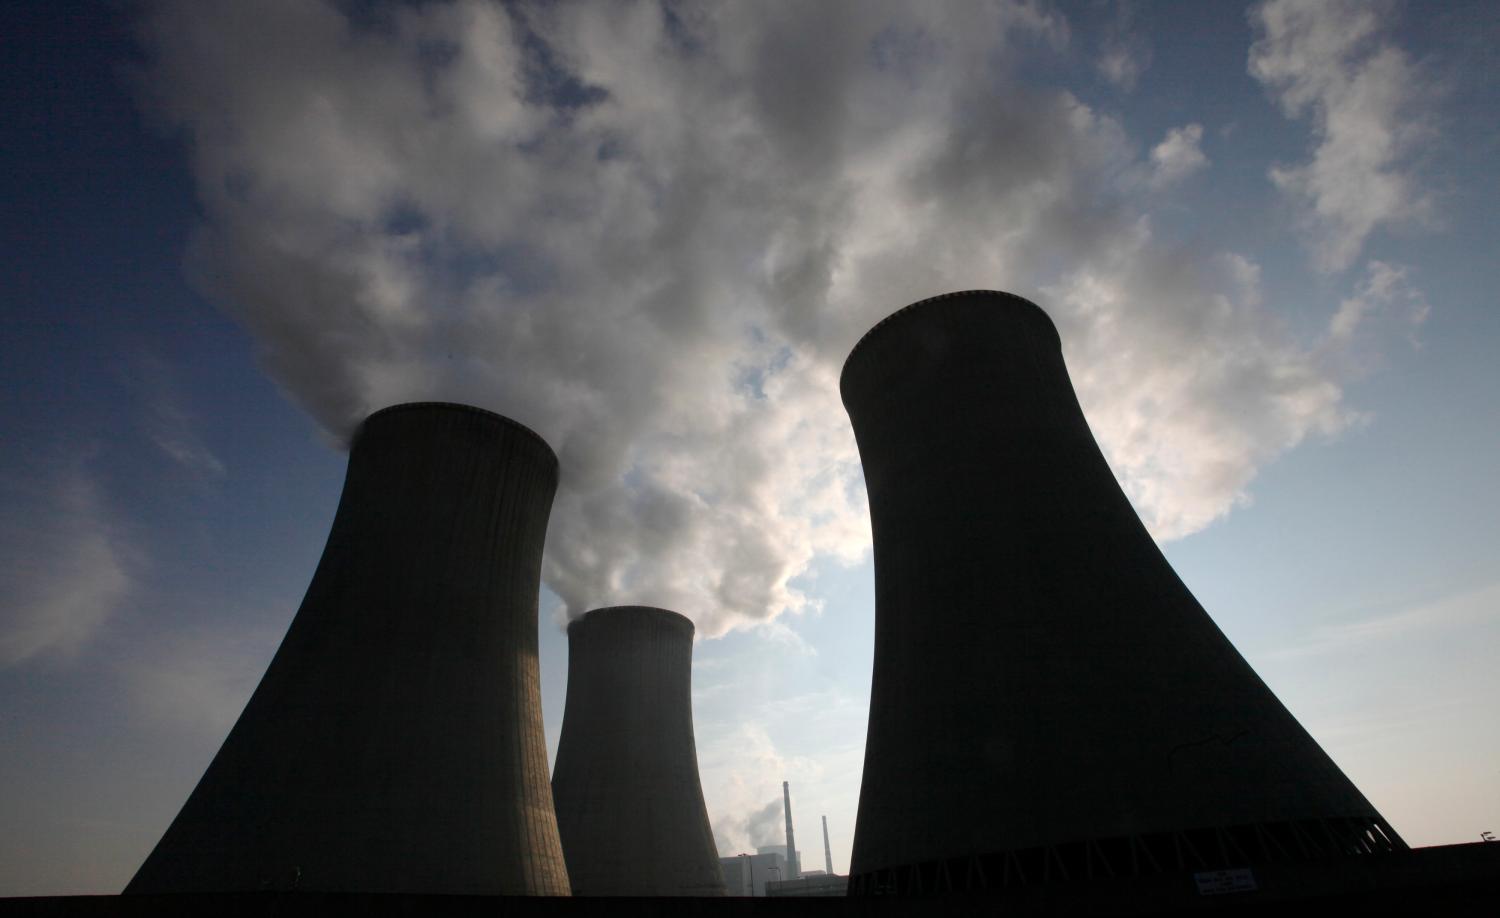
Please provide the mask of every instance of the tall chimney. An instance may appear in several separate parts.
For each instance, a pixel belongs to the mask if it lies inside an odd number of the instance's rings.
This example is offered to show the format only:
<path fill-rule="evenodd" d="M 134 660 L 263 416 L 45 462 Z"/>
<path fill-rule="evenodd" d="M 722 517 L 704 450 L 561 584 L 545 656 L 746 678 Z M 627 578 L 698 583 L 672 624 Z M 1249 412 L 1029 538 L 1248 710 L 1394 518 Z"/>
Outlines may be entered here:
<path fill-rule="evenodd" d="M 824 846 L 825 848 L 825 873 L 830 876 L 834 876 L 831 857 L 831 848 L 829 838 L 826 814 L 821 817 L 822 822 Z"/>
<path fill-rule="evenodd" d="M 787 857 L 788 869 L 791 879 L 796 879 L 801 876 L 799 860 L 795 845 L 792 816 L 789 793 L 789 783 L 785 781 L 783 783 Z"/>
<path fill-rule="evenodd" d="M 970 290 L 921 301 L 884 319 L 855 346 L 842 371 L 841 392 L 857 436 L 871 512 L 876 583 L 875 651 L 866 756 L 851 863 L 850 894 L 987 888 L 1006 883 L 1020 864 L 1032 876 L 1131 871 L 1130 864 L 1179 863 L 1173 850 L 1194 851 L 1201 870 L 1283 858 L 1400 849 L 1404 843 L 1249 667 L 1179 580 L 1137 517 L 1093 439 L 1069 381 L 1056 328 L 1043 310 L 1018 296 Z"/>
<path fill-rule="evenodd" d="M 552 790 L 573 893 L 580 896 L 723 896 L 727 892 L 700 785 L 691 709 L 691 663 L 694 629 L 692 622 L 675 612 L 650 607 L 630 606 L 594 610 L 569 624 L 569 669 L 567 695 Z"/>
<path fill-rule="evenodd" d="M 428 403 L 395 406 L 368 416 L 353 439 L 344 488 L 328 541 L 305 597 L 267 672 L 200 782 L 125 891 L 131 893 L 287 890 L 510 895 L 568 895 L 569 886 L 549 789 L 538 676 L 537 602 L 544 537 L 558 473 L 556 456 L 540 437 L 512 420 L 468 406 Z"/>

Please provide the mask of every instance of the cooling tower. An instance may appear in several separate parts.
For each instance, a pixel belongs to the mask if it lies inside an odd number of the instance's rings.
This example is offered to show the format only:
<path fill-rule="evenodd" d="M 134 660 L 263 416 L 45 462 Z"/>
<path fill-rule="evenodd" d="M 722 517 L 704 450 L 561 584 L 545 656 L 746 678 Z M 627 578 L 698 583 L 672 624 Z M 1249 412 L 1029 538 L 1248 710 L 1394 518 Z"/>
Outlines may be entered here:
<path fill-rule="evenodd" d="M 556 457 L 544 441 L 520 424 L 480 409 L 448 404 L 408 404 L 374 413 L 359 428 L 351 448 L 346 481 L 328 541 L 307 593 L 266 674 L 194 792 L 125 892 L 136 893 L 285 889 L 405 893 L 568 895 L 569 888 L 549 787 L 539 692 L 537 606 L 543 542 L 558 473 Z"/>
<path fill-rule="evenodd" d="M 694 625 L 682 615 L 657 608 L 630 606 L 594 610 L 569 625 L 569 672 L 564 718 L 558 747 L 552 791 L 574 896 L 724 896 L 725 886 L 699 780 L 691 710 L 691 662 Z"/>
<path fill-rule="evenodd" d="M 1133 511 L 1093 438 L 1071 387 L 1054 325 L 1038 306 L 1009 294 L 972 290 L 921 301 L 882 320 L 855 346 L 842 371 L 841 390 L 862 458 L 873 529 L 876 594 L 875 658 L 865 763 L 851 866 L 851 894 L 915 893 L 1000 887 L 1007 884 L 1238 866 L 1246 863 L 1405 848 L 1400 839 L 1245 662 L 1174 573 Z"/>

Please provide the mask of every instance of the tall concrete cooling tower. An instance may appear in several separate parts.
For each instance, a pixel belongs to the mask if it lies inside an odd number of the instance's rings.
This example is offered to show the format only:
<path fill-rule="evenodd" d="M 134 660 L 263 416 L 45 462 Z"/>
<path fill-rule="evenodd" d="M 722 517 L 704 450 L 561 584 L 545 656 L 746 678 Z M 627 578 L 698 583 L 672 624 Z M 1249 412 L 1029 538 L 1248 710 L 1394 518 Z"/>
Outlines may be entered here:
<path fill-rule="evenodd" d="M 569 625 L 569 675 L 563 724 L 557 754 L 552 790 L 574 896 L 724 896 L 725 885 L 700 785 L 691 711 L 691 662 L 694 626 L 686 617 L 663 609 L 629 606 L 593 610 Z"/>
<path fill-rule="evenodd" d="M 918 302 L 880 321 L 854 348 L 842 372 L 841 393 L 858 438 L 872 517 L 876 587 L 876 643 L 866 756 L 851 866 L 851 894 L 990 889 L 1009 884 L 1239 866 L 1247 863 L 1405 848 L 1401 840 L 1239 655 L 1174 573 L 1137 517 L 1090 433 L 1065 370 L 1058 333 L 1045 312 L 1023 298 L 971 290 Z"/>
<path fill-rule="evenodd" d="M 569 886 L 549 789 L 539 690 L 537 605 L 543 542 L 558 473 L 556 455 L 538 435 L 505 417 L 462 405 L 408 403 L 371 414 L 352 443 L 344 490 L 324 553 L 297 615 L 258 688 L 188 801 L 125 891 L 131 893 L 288 889 L 409 893 L 568 895 Z"/>

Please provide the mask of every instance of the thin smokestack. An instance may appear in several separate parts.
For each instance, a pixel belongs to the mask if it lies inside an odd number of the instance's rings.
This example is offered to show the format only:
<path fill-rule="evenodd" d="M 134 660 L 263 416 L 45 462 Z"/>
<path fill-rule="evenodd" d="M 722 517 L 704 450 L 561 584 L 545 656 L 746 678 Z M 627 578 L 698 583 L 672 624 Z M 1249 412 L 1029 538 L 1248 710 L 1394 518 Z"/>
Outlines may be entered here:
<path fill-rule="evenodd" d="M 831 851 L 826 814 L 821 817 L 822 822 L 824 846 L 825 850 L 825 871 L 827 875 L 834 876 L 831 857 Z"/>
<path fill-rule="evenodd" d="M 548 783 L 537 662 L 537 607 L 543 544 L 558 473 L 557 457 L 540 437 L 514 421 L 467 405 L 405 404 L 374 413 L 360 426 L 350 450 L 346 480 L 328 541 L 305 597 L 266 674 L 193 793 L 125 891 L 129 894 L 285 890 L 427 894 L 568 895 L 569 886 Z"/>
<path fill-rule="evenodd" d="M 800 866 L 796 851 L 793 827 L 793 823 L 789 792 L 789 782 L 783 781 L 786 836 L 787 860 L 790 879 L 796 879 L 800 877 Z"/>

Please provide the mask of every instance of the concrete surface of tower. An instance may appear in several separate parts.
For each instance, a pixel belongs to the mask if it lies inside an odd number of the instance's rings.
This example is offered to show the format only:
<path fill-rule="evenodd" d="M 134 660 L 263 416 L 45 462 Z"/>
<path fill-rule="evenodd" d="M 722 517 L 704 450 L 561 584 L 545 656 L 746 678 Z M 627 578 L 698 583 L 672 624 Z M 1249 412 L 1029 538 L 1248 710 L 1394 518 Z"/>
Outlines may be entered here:
<path fill-rule="evenodd" d="M 538 435 L 507 418 L 468 406 L 428 403 L 396 406 L 370 415 L 354 436 L 344 488 L 328 541 L 306 596 L 266 674 L 205 775 L 127 888 L 126 893 L 286 890 L 404 893 L 568 895 L 569 886 L 550 793 L 540 704 L 537 606 L 543 543 L 558 473 L 557 457 Z"/>
<path fill-rule="evenodd" d="M 1024 860 L 1038 871 L 1105 869 L 1092 858 L 1145 862 L 1155 846 L 1255 850 L 1245 860 L 1313 847 L 1326 853 L 1360 853 L 1406 846 L 1250 668 L 1179 580 L 1136 515 L 1092 437 L 1070 383 L 1055 325 L 1039 307 L 1011 294 L 968 290 L 915 303 L 882 320 L 855 346 L 842 371 L 841 394 L 854 426 L 869 496 L 876 582 L 875 657 L 865 762 L 851 864 L 851 894 L 918 891 L 991 882 Z"/>
<path fill-rule="evenodd" d="M 691 710 L 691 665 L 694 625 L 680 614 L 654 607 L 626 606 L 593 610 L 568 625 L 570 671 L 552 788 L 573 894 L 583 896 L 724 896 L 725 886 L 700 784 Z"/>

